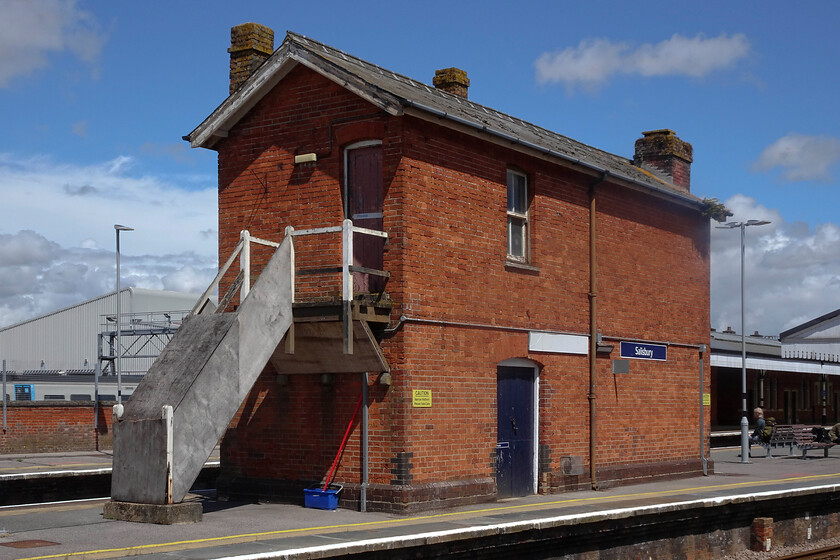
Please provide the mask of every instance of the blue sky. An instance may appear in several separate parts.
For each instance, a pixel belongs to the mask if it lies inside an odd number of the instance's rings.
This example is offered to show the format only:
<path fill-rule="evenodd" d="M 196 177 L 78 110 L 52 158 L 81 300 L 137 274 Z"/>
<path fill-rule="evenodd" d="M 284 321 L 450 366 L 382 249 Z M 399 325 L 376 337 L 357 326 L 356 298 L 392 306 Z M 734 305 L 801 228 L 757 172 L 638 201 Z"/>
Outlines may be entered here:
<path fill-rule="evenodd" d="M 202 291 L 216 268 L 216 152 L 190 149 L 182 139 L 227 96 L 229 30 L 234 25 L 252 20 L 274 28 L 278 46 L 286 29 L 303 34 L 429 84 L 436 68 L 457 66 L 469 72 L 471 99 L 629 159 L 642 131 L 668 127 L 693 145 L 692 193 L 725 201 L 737 220 L 767 219 L 771 225 L 747 229 L 747 331 L 771 335 L 840 307 L 840 184 L 840 80 L 837 2 L 624 2 L 481 2 L 427 2 L 420 5 L 385 2 L 233 2 L 1 0 L 0 9 L 0 195 L 0 327 L 113 290 L 114 282 L 114 222 L 135 227 L 121 239 L 124 284 L 151 288 Z M 712 328 L 739 328 L 739 238 L 737 230 L 712 230 Z"/>

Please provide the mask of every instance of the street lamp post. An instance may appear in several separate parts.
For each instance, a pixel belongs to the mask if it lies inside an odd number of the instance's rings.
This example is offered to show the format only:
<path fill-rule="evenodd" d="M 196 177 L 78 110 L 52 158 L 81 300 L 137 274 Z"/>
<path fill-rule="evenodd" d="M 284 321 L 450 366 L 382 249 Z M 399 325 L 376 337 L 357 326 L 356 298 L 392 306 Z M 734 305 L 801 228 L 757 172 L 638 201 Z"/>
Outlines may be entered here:
<path fill-rule="evenodd" d="M 749 422 L 747 415 L 746 349 L 745 336 L 745 322 L 744 281 L 745 276 L 744 272 L 745 252 L 745 228 L 748 226 L 756 226 L 769 224 L 769 221 L 759 220 L 749 220 L 745 222 L 728 222 L 722 226 L 718 226 L 719 229 L 729 229 L 740 228 L 741 235 L 740 284 L 741 316 L 741 339 L 742 361 L 742 373 L 741 377 L 742 385 L 742 418 L 740 423 L 741 433 L 741 463 L 750 463 Z"/>
<path fill-rule="evenodd" d="M 122 352 L 121 341 L 121 292 L 120 265 L 120 231 L 135 231 L 131 228 L 123 225 L 115 224 L 114 227 L 116 235 L 116 353 L 115 358 L 117 378 L 117 403 L 119 412 L 118 415 L 122 414 L 121 375 L 121 356 Z"/>

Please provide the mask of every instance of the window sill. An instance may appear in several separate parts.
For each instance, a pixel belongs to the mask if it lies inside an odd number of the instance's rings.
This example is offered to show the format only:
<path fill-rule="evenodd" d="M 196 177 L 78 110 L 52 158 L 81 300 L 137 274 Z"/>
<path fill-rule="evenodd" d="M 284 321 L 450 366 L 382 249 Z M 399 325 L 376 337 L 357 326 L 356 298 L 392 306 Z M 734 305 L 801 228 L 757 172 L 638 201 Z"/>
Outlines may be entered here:
<path fill-rule="evenodd" d="M 525 272 L 539 273 L 541 271 L 538 267 L 521 262 L 506 259 L 504 265 L 506 269 L 512 269 Z"/>

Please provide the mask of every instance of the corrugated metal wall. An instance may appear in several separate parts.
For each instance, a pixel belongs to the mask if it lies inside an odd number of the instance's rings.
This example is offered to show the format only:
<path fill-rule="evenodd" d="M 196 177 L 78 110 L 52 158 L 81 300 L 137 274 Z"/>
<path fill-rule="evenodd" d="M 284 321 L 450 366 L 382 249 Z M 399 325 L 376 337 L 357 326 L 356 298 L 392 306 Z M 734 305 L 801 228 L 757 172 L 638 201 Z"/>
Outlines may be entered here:
<path fill-rule="evenodd" d="M 8 371 L 42 370 L 94 369 L 97 358 L 97 338 L 105 315 L 114 315 L 116 310 L 116 294 L 112 293 L 0 330 L 0 360 L 4 360 Z M 121 310 L 124 315 L 140 312 L 164 312 L 189 310 L 198 298 L 198 294 L 188 294 L 132 288 L 126 288 L 121 291 Z M 130 360 L 123 359 L 123 371 L 141 369 L 145 372 L 154 359 Z M 125 347 L 128 341 L 122 340 Z"/>

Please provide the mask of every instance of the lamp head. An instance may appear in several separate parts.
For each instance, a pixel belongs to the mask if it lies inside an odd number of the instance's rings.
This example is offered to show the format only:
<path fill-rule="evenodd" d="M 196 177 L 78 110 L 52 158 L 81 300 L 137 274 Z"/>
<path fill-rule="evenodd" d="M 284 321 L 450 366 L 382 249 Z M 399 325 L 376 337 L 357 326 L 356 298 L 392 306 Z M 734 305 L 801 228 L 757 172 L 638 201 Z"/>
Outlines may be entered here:
<path fill-rule="evenodd" d="M 134 231 L 134 229 L 130 227 L 118 224 L 114 224 L 114 229 L 118 231 Z"/>
<path fill-rule="evenodd" d="M 716 226 L 717 229 L 732 229 L 741 227 L 752 226 L 766 225 L 772 222 L 764 220 L 758 220 L 752 219 L 745 222 L 728 222 L 720 226 Z"/>

